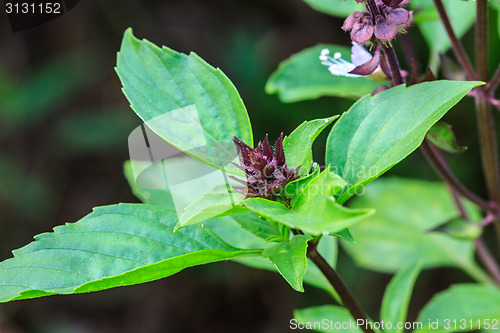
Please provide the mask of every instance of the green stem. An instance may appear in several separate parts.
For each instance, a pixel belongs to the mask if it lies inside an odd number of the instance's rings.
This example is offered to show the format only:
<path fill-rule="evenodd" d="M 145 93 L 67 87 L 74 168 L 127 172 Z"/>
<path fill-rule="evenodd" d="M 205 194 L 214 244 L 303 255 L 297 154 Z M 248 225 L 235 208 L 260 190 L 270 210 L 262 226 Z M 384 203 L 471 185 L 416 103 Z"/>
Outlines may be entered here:
<path fill-rule="evenodd" d="M 366 333 L 375 333 L 372 328 L 366 325 L 368 322 L 368 317 L 358 304 L 356 300 L 346 285 L 337 273 L 320 254 L 317 249 L 317 244 L 313 244 L 309 243 L 308 250 L 308 256 L 328 280 L 339 296 L 343 305 L 350 313 L 356 321 L 362 320 L 365 325 L 360 325 L 361 330 Z"/>
<path fill-rule="evenodd" d="M 471 263 L 462 263 L 461 267 L 468 275 L 477 281 L 486 284 L 491 285 L 495 285 L 497 284 L 495 280 L 491 279 L 489 275 L 483 271 L 480 267 L 473 262 L 469 262 Z"/>
<path fill-rule="evenodd" d="M 482 164 L 485 179 L 490 199 L 498 205 L 500 204 L 500 182 L 498 150 L 496 138 L 495 123 L 492 112 L 491 104 L 489 103 L 487 91 L 484 87 L 479 87 L 479 92 L 476 96 L 476 112 L 481 150 Z M 478 79 L 487 82 L 489 66 L 488 67 L 487 18 L 487 0 L 477 0 L 475 39 L 476 64 L 478 75 Z M 496 219 L 495 226 L 499 243 L 500 243 L 500 219 Z"/>

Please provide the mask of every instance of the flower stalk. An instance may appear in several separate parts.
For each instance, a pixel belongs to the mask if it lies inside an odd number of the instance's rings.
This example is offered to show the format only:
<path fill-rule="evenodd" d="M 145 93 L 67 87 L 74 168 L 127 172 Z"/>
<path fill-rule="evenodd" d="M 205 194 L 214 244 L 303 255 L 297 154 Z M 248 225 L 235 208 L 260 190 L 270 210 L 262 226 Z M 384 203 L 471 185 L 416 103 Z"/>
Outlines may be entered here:
<path fill-rule="evenodd" d="M 343 305 L 350 313 L 356 321 L 362 320 L 364 324 L 368 322 L 368 318 L 364 311 L 363 311 L 350 291 L 339 275 L 337 273 L 328 263 L 318 251 L 317 248 L 317 244 L 310 242 L 308 246 L 308 250 L 307 254 L 309 258 L 321 271 L 333 287 L 339 296 Z M 367 325 L 360 325 L 361 330 L 365 333 L 375 333 L 373 329 Z"/>
<path fill-rule="evenodd" d="M 463 46 L 456 36 L 452 27 L 450 21 L 443 4 L 441 0 L 434 0 L 435 5 L 439 15 L 447 33 L 451 43 L 451 46 L 460 64 L 464 69 L 467 75 L 470 80 L 477 80 L 477 78 L 471 63 L 467 55 Z"/>
<path fill-rule="evenodd" d="M 487 97 L 487 92 L 484 86 L 477 89 L 482 93 L 476 94 L 476 111 L 481 151 L 483 170 L 487 188 L 490 199 L 500 206 L 500 170 L 498 152 L 497 139 L 491 105 Z M 475 39 L 476 67 L 477 67 L 478 79 L 487 82 L 488 78 L 488 59 L 487 26 L 487 0 L 477 0 Z M 495 226 L 497 234 L 497 238 L 500 244 L 500 217 L 495 222 Z"/>

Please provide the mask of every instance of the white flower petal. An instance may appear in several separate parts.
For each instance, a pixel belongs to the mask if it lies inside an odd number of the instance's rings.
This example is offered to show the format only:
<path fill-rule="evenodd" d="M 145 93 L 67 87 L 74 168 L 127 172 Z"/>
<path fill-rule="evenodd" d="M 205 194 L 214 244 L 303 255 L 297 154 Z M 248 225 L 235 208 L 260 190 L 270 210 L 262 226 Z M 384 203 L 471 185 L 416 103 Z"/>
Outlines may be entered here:
<path fill-rule="evenodd" d="M 372 55 L 361 45 L 353 41 L 352 43 L 351 52 L 352 50 L 351 59 L 352 62 L 355 66 L 356 67 L 369 61 L 372 57 Z"/>

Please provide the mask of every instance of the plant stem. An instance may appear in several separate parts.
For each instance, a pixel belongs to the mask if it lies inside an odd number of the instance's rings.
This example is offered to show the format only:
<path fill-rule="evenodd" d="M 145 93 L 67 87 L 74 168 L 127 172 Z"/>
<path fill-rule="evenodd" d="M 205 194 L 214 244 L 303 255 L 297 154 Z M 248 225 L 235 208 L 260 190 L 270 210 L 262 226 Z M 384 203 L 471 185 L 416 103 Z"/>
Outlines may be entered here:
<path fill-rule="evenodd" d="M 498 285 L 500 285 L 500 268 L 494 258 L 491 254 L 481 238 L 477 238 L 475 242 L 477 252 L 479 257 L 488 271 L 494 278 Z"/>
<path fill-rule="evenodd" d="M 495 73 L 486 87 L 487 91 L 492 94 L 495 90 L 500 82 L 500 65 L 499 65 Z"/>
<path fill-rule="evenodd" d="M 401 75 L 401 72 L 398 60 L 394 50 L 391 45 L 385 45 L 384 43 L 383 47 L 384 53 L 386 56 L 390 69 L 393 83 L 396 86 L 404 83 L 403 79 Z"/>
<path fill-rule="evenodd" d="M 317 249 L 317 244 L 309 244 L 308 249 L 308 256 L 321 271 L 328 280 L 340 297 L 342 304 L 350 313 L 355 320 L 363 320 L 364 323 L 368 323 L 368 318 L 364 311 L 360 307 L 354 297 L 340 277 L 337 273 L 320 254 Z M 372 328 L 365 324 L 358 326 L 366 333 L 375 333 Z"/>
<path fill-rule="evenodd" d="M 373 19 L 374 18 L 378 15 L 381 15 L 381 13 L 379 9 L 374 0 L 367 0 L 366 2 L 366 6 L 369 11 L 372 15 Z"/>
<path fill-rule="evenodd" d="M 472 192 L 463 185 L 455 176 L 447 164 L 439 151 L 428 139 L 424 139 L 421 148 L 429 162 L 434 168 L 440 177 L 449 185 L 451 189 L 455 191 L 462 196 L 472 202 L 486 211 L 491 211 L 495 209 L 492 206 L 492 205 Z"/>
<path fill-rule="evenodd" d="M 476 95 L 476 108 L 483 169 L 485 179 L 490 199 L 498 205 L 500 202 L 500 172 L 495 126 L 491 105 L 487 97 L 487 90 L 483 87 L 478 88 L 480 93 Z M 487 0 L 477 0 L 475 40 L 476 65 L 478 73 L 478 80 L 488 81 L 488 59 L 487 26 Z M 500 219 L 496 219 L 495 226 L 498 239 L 500 243 Z"/>
<path fill-rule="evenodd" d="M 456 36 L 451 25 L 450 21 L 445 9 L 441 0 L 434 0 L 435 5 L 440 17 L 443 24 L 451 42 L 452 48 L 461 66 L 464 68 L 467 75 L 470 80 L 477 80 L 477 78 L 471 63 L 467 55 L 463 46 Z"/>

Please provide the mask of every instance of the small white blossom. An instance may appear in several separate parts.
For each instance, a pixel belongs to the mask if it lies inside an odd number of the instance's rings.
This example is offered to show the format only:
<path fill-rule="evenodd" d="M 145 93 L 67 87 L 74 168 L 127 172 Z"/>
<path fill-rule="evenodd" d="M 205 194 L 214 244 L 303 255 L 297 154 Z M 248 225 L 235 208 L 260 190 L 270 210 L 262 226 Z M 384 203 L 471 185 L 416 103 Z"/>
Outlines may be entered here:
<path fill-rule="evenodd" d="M 319 58 L 323 65 L 327 66 L 330 73 L 337 76 L 356 77 L 360 77 L 363 75 L 352 74 L 348 73 L 358 66 L 363 64 L 369 61 L 373 57 L 363 46 L 352 41 L 351 56 L 352 63 L 342 59 L 342 55 L 339 51 L 334 53 L 333 57 L 330 56 L 330 51 L 326 48 L 321 51 Z M 379 66 L 376 71 L 380 70 Z"/>

